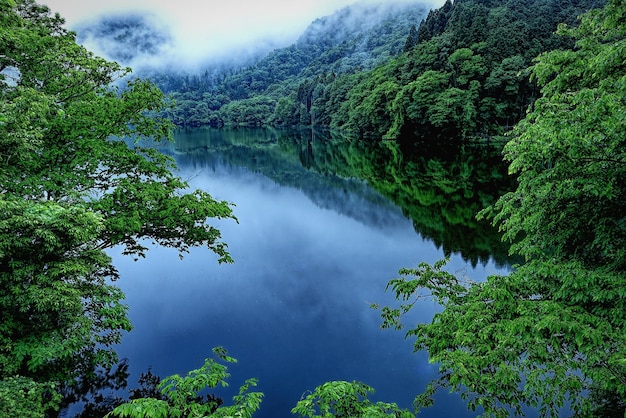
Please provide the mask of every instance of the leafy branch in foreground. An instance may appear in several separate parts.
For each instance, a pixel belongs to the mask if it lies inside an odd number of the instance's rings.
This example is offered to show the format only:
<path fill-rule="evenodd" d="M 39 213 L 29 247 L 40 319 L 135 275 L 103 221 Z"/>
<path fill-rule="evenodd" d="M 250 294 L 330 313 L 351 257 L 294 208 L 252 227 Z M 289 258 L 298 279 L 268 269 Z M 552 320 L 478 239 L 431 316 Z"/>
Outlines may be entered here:
<path fill-rule="evenodd" d="M 362 382 L 332 381 L 320 385 L 311 393 L 297 403 L 291 412 L 301 417 L 372 417 L 398 417 L 407 418 L 415 416 L 410 411 L 401 409 L 396 404 L 380 402 L 373 403 L 367 398 L 375 390 Z"/>
<path fill-rule="evenodd" d="M 226 365 L 212 359 L 205 359 L 203 366 L 189 372 L 183 377 L 177 374 L 166 377 L 157 386 L 161 396 L 157 398 L 138 398 L 117 407 L 105 417 L 114 416 L 136 418 L 148 417 L 152 418 L 185 417 L 251 417 L 259 408 L 263 395 L 259 392 L 249 392 L 250 388 L 256 386 L 257 379 L 249 379 L 240 387 L 239 394 L 234 397 L 234 405 L 224 406 L 213 396 L 201 397 L 200 392 L 208 388 L 214 388 L 220 386 L 228 386 L 226 380 L 229 376 Z M 235 359 L 229 356 L 224 348 L 218 347 L 213 350 L 218 359 L 225 363 L 236 363 Z"/>
<path fill-rule="evenodd" d="M 590 316 L 534 294 L 526 282 L 527 277 L 517 271 L 508 276 L 490 276 L 485 282 L 477 283 L 466 282 L 443 270 L 443 261 L 432 267 L 424 263 L 416 269 L 404 269 L 402 273 L 405 277 L 391 281 L 390 286 L 399 300 L 414 300 L 428 298 L 443 306 L 444 310 L 434 315 L 431 323 L 421 323 L 407 331 L 407 337 L 416 337 L 415 350 L 428 350 L 429 362 L 440 364 L 440 377 L 429 385 L 425 393 L 416 398 L 416 407 L 427 407 L 433 404 L 432 396 L 438 388 L 459 392 L 472 411 L 483 410 L 487 416 L 510 416 L 511 410 L 518 415 L 523 415 L 525 407 L 536 407 L 543 416 L 555 416 L 568 399 L 573 408 L 583 411 L 589 407 L 584 398 L 577 395 L 590 383 L 579 372 L 584 359 L 575 341 L 601 346 L 603 340 L 610 336 L 607 329 L 595 320 L 596 328 L 590 324 Z M 401 317 L 413 307 L 413 302 L 396 309 L 388 307 L 382 308 L 383 328 L 402 328 Z"/>

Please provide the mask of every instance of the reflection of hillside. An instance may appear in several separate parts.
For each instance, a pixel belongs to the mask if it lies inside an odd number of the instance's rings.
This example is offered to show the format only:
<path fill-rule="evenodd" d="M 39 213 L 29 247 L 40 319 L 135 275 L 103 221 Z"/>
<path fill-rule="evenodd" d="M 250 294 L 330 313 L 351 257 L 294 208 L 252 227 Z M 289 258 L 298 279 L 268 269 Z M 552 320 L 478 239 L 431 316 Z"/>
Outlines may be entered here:
<path fill-rule="evenodd" d="M 486 222 L 478 222 L 475 217 L 476 213 L 494 202 L 496 198 L 510 189 L 512 181 L 507 175 L 498 150 L 483 145 L 459 147 L 451 145 L 436 153 L 420 150 L 418 155 L 403 153 L 395 142 L 335 141 L 317 141 L 312 148 L 316 163 L 311 167 L 321 172 L 331 171 L 341 176 L 345 175 L 354 176 L 365 180 L 380 193 L 402 208 L 403 213 L 412 220 L 416 231 L 424 237 L 430 239 L 447 254 L 458 252 L 473 263 L 484 262 L 491 256 L 498 262 L 503 264 L 508 262 L 508 246 L 502 244 L 499 233 Z"/>
<path fill-rule="evenodd" d="M 488 224 L 476 221 L 475 213 L 490 204 L 511 186 L 505 168 L 495 150 L 482 146 L 447 151 L 445 156 L 429 155 L 407 156 L 393 143 L 353 141 L 307 132 L 238 129 L 234 130 L 194 130 L 181 133 L 172 149 L 180 166 L 205 169 L 219 166 L 242 167 L 262 174 L 282 185 L 298 188 L 320 207 L 330 209 L 369 225 L 381 227 L 395 223 L 402 214 L 411 219 L 417 232 L 443 249 L 446 254 L 459 253 L 472 263 L 485 262 L 492 256 L 500 264 L 507 264 L 507 247 L 501 243 L 499 234 Z"/>
<path fill-rule="evenodd" d="M 187 131 L 178 135 L 172 150 L 181 169 L 214 170 L 218 167 L 243 167 L 253 172 L 259 173 L 282 185 L 299 189 L 314 203 L 320 208 L 332 210 L 368 225 L 383 228 L 396 224 L 404 219 L 401 210 L 366 184 L 363 180 L 352 178 L 343 178 L 332 173 L 322 174 L 303 166 L 297 147 L 278 141 L 278 135 L 276 131 L 255 129 L 215 130 L 200 130 Z"/>

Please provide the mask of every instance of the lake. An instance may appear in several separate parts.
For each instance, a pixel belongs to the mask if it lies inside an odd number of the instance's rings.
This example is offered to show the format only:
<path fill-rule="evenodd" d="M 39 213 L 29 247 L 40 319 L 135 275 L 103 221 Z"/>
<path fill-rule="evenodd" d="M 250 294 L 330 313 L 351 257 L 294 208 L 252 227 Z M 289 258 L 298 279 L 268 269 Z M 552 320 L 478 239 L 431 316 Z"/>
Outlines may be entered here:
<path fill-rule="evenodd" d="M 259 378 L 257 390 L 266 394 L 256 417 L 290 417 L 296 402 L 324 382 L 334 380 L 362 381 L 376 390 L 371 400 L 393 402 L 407 408 L 437 372 L 437 366 L 428 363 L 426 353 L 413 353 L 413 339 L 405 339 L 402 331 L 380 330 L 381 316 L 369 304 L 394 304 L 393 294 L 384 291 L 388 281 L 397 277 L 398 269 L 451 256 L 448 269 L 481 281 L 489 274 L 507 273 L 506 250 L 491 227 L 475 222 L 472 213 L 490 203 L 508 183 L 495 151 L 482 149 L 444 150 L 435 157 L 430 149 L 407 151 L 393 144 L 369 143 L 313 133 L 250 129 L 177 131 L 175 143 L 162 146 L 162 151 L 174 157 L 190 186 L 210 192 L 215 198 L 232 202 L 237 221 L 216 221 L 235 263 L 218 265 L 216 255 L 205 249 L 194 249 L 181 260 L 175 251 L 153 247 L 145 258 L 136 262 L 114 250 L 111 254 L 121 276 L 118 284 L 126 294 L 134 330 L 125 336 L 117 351 L 122 359 L 127 357 L 130 367 L 129 387 L 135 387 L 139 374 L 149 369 L 161 377 L 198 368 L 215 346 L 223 346 L 239 363 L 230 366 L 229 388 L 214 391 L 228 404 L 246 378 Z M 439 394 L 434 407 L 424 410 L 422 416 L 473 416 L 457 395 Z M 427 300 L 411 312 L 407 322 L 429 321 L 439 307 Z"/>

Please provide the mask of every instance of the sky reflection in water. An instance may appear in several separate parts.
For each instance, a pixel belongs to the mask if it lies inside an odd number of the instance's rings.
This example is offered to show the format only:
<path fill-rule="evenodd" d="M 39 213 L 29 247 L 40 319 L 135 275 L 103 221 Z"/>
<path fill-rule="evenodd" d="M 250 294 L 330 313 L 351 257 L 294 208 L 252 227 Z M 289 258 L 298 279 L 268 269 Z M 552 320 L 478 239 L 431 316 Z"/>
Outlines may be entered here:
<path fill-rule="evenodd" d="M 395 277 L 399 268 L 416 266 L 420 261 L 433 262 L 443 257 L 442 252 L 416 234 L 410 220 L 403 217 L 398 207 L 377 205 L 347 194 L 347 199 L 373 215 L 368 218 L 386 220 L 371 224 L 316 205 L 301 190 L 281 186 L 263 175 L 214 161 L 206 166 L 179 164 L 184 178 L 190 178 L 191 187 L 209 191 L 216 198 L 234 202 L 239 225 L 231 220 L 217 223 L 235 261 L 234 265 L 218 265 L 215 256 L 206 249 L 194 249 L 180 262 L 176 252 L 161 248 L 152 249 L 145 260 L 137 261 L 112 253 L 122 276 L 118 284 L 126 294 L 134 330 L 126 336 L 118 350 L 120 357 L 129 359 L 131 369 L 130 386 L 134 387 L 139 373 L 149 368 L 162 377 L 200 367 L 214 346 L 224 346 L 239 363 L 230 367 L 230 388 L 216 392 L 228 402 L 246 378 L 259 378 L 258 390 L 266 394 L 256 417 L 289 417 L 291 409 L 301 397 L 324 382 L 332 380 L 359 380 L 377 389 L 372 399 L 398 403 L 401 407 L 410 407 L 413 399 L 435 375 L 436 367 L 428 364 L 424 353 L 413 354 L 413 340 L 405 340 L 402 332 L 380 329 L 380 315 L 369 307 L 370 303 L 386 304 L 393 302 L 393 295 L 384 292 L 387 281 Z M 456 395 L 443 395 L 423 416 L 471 416 Z M 474 280 L 499 271 L 493 262 L 473 270 L 459 257 L 453 255 L 449 270 L 466 269 Z M 437 309 L 432 302 L 425 302 L 412 313 L 412 320 L 428 320 Z"/>

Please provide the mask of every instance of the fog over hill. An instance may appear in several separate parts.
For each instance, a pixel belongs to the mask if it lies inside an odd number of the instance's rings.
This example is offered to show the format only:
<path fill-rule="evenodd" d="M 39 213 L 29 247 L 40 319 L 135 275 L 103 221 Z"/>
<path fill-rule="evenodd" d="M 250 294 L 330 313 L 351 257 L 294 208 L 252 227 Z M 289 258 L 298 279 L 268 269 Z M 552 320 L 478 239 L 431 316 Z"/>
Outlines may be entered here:
<path fill-rule="evenodd" d="M 97 54 L 127 65 L 132 65 L 141 62 L 148 64 L 159 62 L 166 59 L 174 46 L 174 41 L 170 30 L 156 15 L 140 13 L 123 13 L 107 15 L 90 21 L 84 22 L 74 28 L 77 33 L 77 41 L 88 49 Z"/>
<path fill-rule="evenodd" d="M 357 0 L 300 0 L 296 2 L 289 0 L 273 0 L 269 2 L 254 0 L 231 0 L 226 2 L 218 0 L 178 0 L 174 2 L 166 0 L 109 0 L 102 2 L 91 0 L 40 0 L 67 20 L 68 27 L 74 29 L 104 17 L 128 14 L 151 15 L 153 20 L 160 20 L 159 26 L 166 27 L 172 37 L 173 42 L 170 51 L 173 60 L 179 64 L 192 65 L 200 59 L 222 57 L 236 50 L 262 46 L 267 42 L 283 46 L 293 42 L 312 20 L 318 17 L 331 14 L 342 7 L 355 2 Z"/>
<path fill-rule="evenodd" d="M 360 2 L 340 9 L 332 15 L 321 17 L 313 21 L 299 38 L 297 43 L 317 42 L 320 38 L 324 38 L 331 44 L 337 44 L 347 39 L 369 31 L 373 29 L 383 21 L 401 13 L 407 13 L 417 5 L 422 6 L 426 9 L 431 7 L 430 2 L 417 0 L 411 1 L 392 0 L 384 2 Z"/>
<path fill-rule="evenodd" d="M 197 57 L 187 56 L 182 60 L 175 35 L 172 32 L 172 28 L 156 15 L 151 13 L 127 12 L 109 14 L 78 24 L 73 28 L 77 33 L 77 41 L 96 54 L 130 67 L 137 73 L 141 73 L 157 71 L 183 73 L 187 72 L 196 73 L 213 67 L 226 68 L 234 68 L 249 64 L 259 59 L 280 44 L 269 40 L 245 46 L 241 46 L 227 53 L 210 56 L 204 56 L 199 49 Z"/>
<path fill-rule="evenodd" d="M 260 21 L 246 33 L 247 28 L 240 28 L 236 35 L 231 31 L 225 32 L 220 26 L 204 27 L 201 35 L 194 39 L 181 36 L 180 22 L 163 16 L 158 10 L 130 10 L 109 11 L 74 22 L 68 21 L 71 28 L 77 32 L 79 42 L 97 54 L 131 67 L 137 71 L 149 70 L 198 73 L 217 67 L 230 69 L 248 65 L 259 60 L 272 51 L 293 44 L 317 44 L 321 48 L 337 44 L 348 38 L 353 38 L 370 30 L 386 18 L 411 4 L 423 4 L 427 9 L 434 6 L 430 1 L 408 0 L 398 0 L 383 2 L 362 0 L 339 9 L 344 2 L 337 2 L 336 12 L 322 16 L 315 16 L 298 32 L 282 35 L 259 29 L 263 27 L 263 18 L 270 23 L 274 20 L 261 15 L 256 18 Z M 297 23 L 287 21 L 282 24 L 286 30 Z M 239 25 L 233 21 L 234 27 Z"/>

